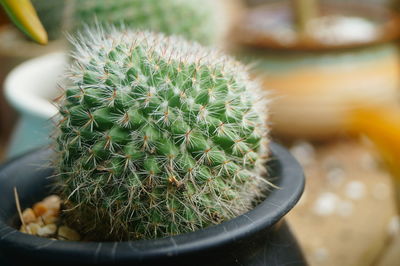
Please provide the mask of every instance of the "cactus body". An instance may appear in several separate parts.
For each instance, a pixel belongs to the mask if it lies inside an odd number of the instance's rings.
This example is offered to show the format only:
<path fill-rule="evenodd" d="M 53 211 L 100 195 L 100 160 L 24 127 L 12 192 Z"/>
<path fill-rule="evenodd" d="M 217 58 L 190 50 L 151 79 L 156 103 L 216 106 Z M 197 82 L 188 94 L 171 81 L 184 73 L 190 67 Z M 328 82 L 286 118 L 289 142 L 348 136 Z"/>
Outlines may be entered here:
<path fill-rule="evenodd" d="M 64 98 L 60 104 L 61 121 L 57 138 L 59 157 L 56 168 L 60 174 L 62 194 L 68 201 L 72 209 L 66 213 L 84 230 L 97 232 L 108 239 L 155 238 L 187 232 L 222 222 L 243 213 L 251 208 L 254 198 L 259 195 L 266 182 L 264 163 L 267 157 L 266 117 L 265 104 L 261 99 L 257 84 L 249 80 L 245 68 L 232 59 L 177 37 L 167 37 L 153 33 L 110 30 L 107 34 L 100 32 L 87 32 L 74 42 L 76 49 L 75 57 L 76 63 L 71 67 Z"/>
<path fill-rule="evenodd" d="M 128 27 L 141 30 L 147 30 L 164 33 L 168 35 L 181 35 L 188 39 L 197 41 L 206 44 L 211 44 L 216 42 L 224 33 L 226 26 L 224 11 L 220 0 L 117 0 L 76 0 L 70 2 L 71 6 L 69 7 L 71 20 L 67 23 L 73 31 L 81 29 L 83 24 L 92 25 L 95 19 L 102 23 L 117 25 L 122 23 Z"/>

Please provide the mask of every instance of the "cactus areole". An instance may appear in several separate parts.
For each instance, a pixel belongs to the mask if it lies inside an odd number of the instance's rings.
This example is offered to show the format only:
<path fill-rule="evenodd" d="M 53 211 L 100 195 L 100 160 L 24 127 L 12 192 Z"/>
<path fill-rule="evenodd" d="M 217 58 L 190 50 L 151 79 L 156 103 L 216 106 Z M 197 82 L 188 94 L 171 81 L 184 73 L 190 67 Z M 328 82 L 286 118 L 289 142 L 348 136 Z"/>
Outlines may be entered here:
<path fill-rule="evenodd" d="M 245 68 L 233 59 L 180 38 L 145 32 L 104 30 L 99 29 L 89 30 L 73 41 L 75 47 L 74 60 L 66 78 L 65 93 L 59 103 L 60 119 L 56 136 L 58 157 L 56 163 L 56 169 L 60 177 L 61 194 L 67 202 L 66 216 L 85 232 L 107 240 L 148 239 L 180 234 L 223 222 L 251 209 L 255 200 L 267 186 L 265 163 L 268 155 L 268 146 L 265 103 L 257 83 L 250 80 Z"/>

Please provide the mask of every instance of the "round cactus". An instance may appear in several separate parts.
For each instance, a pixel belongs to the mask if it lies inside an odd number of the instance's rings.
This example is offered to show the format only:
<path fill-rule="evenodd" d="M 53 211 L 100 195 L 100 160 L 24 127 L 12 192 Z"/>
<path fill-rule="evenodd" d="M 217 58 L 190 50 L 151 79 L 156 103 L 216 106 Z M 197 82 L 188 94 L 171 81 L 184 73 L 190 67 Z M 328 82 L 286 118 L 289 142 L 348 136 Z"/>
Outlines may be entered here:
<path fill-rule="evenodd" d="M 105 33 L 100 29 L 87 32 L 73 42 L 76 48 L 74 55 L 75 62 L 70 68 L 65 89 L 65 94 L 59 104 L 61 117 L 57 137 L 58 155 L 57 165 L 63 197 L 68 201 L 70 220 L 76 222 L 83 231 L 93 232 L 108 239 L 122 239 L 155 238 L 187 232 L 222 222 L 245 212 L 251 208 L 255 198 L 261 195 L 266 183 L 264 163 L 268 155 L 268 144 L 266 124 L 266 106 L 257 83 L 250 81 L 245 68 L 234 60 L 194 43 L 189 43 L 178 37 L 167 37 L 156 33 L 110 30 Z"/>
<path fill-rule="evenodd" d="M 83 25 L 92 25 L 96 19 L 100 23 L 117 25 L 122 23 L 128 27 L 143 30 L 147 30 L 164 33 L 168 35 L 181 35 L 188 39 L 197 41 L 206 44 L 213 44 L 225 34 L 227 24 L 225 12 L 226 8 L 222 7 L 222 0 L 119 0 L 76 0 L 69 2 L 68 14 L 69 20 L 66 27 L 75 31 L 81 29 Z"/>

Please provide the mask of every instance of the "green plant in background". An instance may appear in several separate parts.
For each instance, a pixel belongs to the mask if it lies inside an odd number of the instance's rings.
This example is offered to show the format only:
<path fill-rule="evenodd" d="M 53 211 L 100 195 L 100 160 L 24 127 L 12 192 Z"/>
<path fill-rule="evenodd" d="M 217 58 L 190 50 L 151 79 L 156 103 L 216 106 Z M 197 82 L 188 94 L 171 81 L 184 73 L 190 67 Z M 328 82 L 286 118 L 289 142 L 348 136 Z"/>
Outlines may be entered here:
<path fill-rule="evenodd" d="M 116 25 L 123 23 L 130 28 L 160 32 L 170 35 L 180 35 L 190 40 L 194 40 L 204 44 L 208 44 L 215 43 L 224 33 L 225 24 L 224 17 L 224 11 L 221 0 L 140 0 L 77 0 L 73 1 L 68 1 L 71 6 L 67 7 L 70 13 L 66 16 L 70 19 L 67 23 L 69 28 L 74 31 L 81 29 L 84 24 L 92 25 L 95 20 L 101 23 Z"/>
<path fill-rule="evenodd" d="M 34 6 L 45 28 L 48 32 L 50 41 L 62 37 L 63 31 L 73 33 L 79 31 L 85 26 L 96 23 L 111 25 L 119 25 L 123 24 L 131 28 L 160 32 L 170 35 L 180 35 L 190 40 L 194 40 L 204 44 L 213 44 L 219 41 L 225 33 L 228 24 L 226 0 L 128 0 L 32 0 Z M 19 27 L 29 36 L 33 36 L 42 43 L 45 43 L 39 20 L 33 24 L 32 16 L 34 12 L 28 0 L 23 0 L 24 4 L 17 0 L 0 0 L 0 2 Z"/>
<path fill-rule="evenodd" d="M 74 33 L 80 30 L 85 26 L 89 26 L 97 23 L 117 26 L 123 24 L 127 27 L 142 30 L 148 30 L 164 33 L 168 35 L 181 35 L 187 39 L 197 41 L 203 44 L 214 44 L 222 38 L 226 32 L 228 24 L 226 0 L 132 0 L 55 0 L 32 0 L 34 6 L 45 28 L 48 32 L 50 40 L 60 38 L 64 32 Z M 16 0 L 0 0 L 0 3 L 14 2 Z M 29 9 L 25 8 L 15 8 L 23 13 Z M 10 12 L 9 14 L 18 14 L 18 12 Z M 4 7 L 9 7 L 5 3 Z"/>
<path fill-rule="evenodd" d="M 124 239 L 153 238 L 182 233 L 215 224 L 234 217 L 250 209 L 266 184 L 264 163 L 268 155 L 268 144 L 266 124 L 266 106 L 257 84 L 249 80 L 246 70 L 238 62 L 195 44 L 189 43 L 178 37 L 165 37 L 154 33 L 112 30 L 105 32 L 86 31 L 73 43 L 76 48 L 74 65 L 70 68 L 64 97 L 60 103 L 60 113 L 62 117 L 57 138 L 59 158 L 56 164 L 61 180 L 62 195 L 68 202 L 70 209 L 67 216 L 86 232 L 97 232 L 97 236 L 113 239 Z"/>
<path fill-rule="evenodd" d="M 57 39 L 61 37 L 63 32 L 63 21 L 66 3 L 65 0 L 32 0 L 32 3 L 37 12 L 38 15 L 42 23 L 48 34 L 49 40 L 53 40 Z"/>

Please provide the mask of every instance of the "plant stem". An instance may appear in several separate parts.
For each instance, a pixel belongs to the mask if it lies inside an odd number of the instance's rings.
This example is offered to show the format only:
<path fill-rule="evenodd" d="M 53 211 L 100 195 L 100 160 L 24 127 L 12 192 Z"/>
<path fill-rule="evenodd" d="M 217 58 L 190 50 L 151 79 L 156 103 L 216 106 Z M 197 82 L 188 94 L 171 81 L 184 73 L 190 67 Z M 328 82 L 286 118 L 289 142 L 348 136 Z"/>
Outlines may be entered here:
<path fill-rule="evenodd" d="M 31 233 L 28 228 L 27 228 L 25 223 L 23 217 L 20 204 L 19 199 L 18 193 L 16 187 L 13 188 L 15 201 L 18 214 L 23 227 L 24 228 L 26 232 Z"/>

